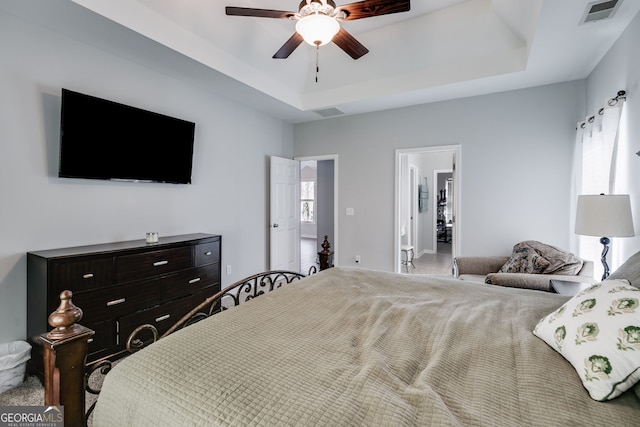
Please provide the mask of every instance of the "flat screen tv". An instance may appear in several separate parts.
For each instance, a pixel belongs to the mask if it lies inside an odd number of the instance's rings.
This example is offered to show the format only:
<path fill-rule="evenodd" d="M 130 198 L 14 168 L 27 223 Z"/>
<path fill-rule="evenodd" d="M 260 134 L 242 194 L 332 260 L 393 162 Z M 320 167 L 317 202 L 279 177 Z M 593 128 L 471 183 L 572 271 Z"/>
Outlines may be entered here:
<path fill-rule="evenodd" d="M 185 184 L 191 184 L 192 165 L 195 123 L 80 93 L 62 88 L 61 129 L 59 170 L 59 177 L 144 182 L 155 182 Z"/>

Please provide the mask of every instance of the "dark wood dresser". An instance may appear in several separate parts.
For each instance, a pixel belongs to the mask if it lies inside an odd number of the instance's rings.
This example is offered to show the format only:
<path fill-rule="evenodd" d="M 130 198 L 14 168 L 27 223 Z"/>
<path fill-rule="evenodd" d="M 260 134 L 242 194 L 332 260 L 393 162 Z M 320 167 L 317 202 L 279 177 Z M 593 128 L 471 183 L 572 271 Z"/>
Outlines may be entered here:
<path fill-rule="evenodd" d="M 157 243 L 147 244 L 144 239 L 132 241 L 29 252 L 27 256 L 28 279 L 27 300 L 27 332 L 29 341 L 34 348 L 32 364 L 37 372 L 42 360 L 36 336 L 50 330 L 47 320 L 50 313 L 55 311 L 60 302 L 58 294 L 67 289 L 73 292 L 73 302 L 84 311 L 80 324 L 94 330 L 95 334 L 89 348 L 87 364 L 105 358 L 115 359 L 125 353 L 127 339 L 138 326 L 145 324 L 155 325 L 160 335 L 199 303 L 219 290 L 221 286 L 220 256 L 221 252 L 221 235 L 191 234 L 177 236 L 161 237 Z"/>

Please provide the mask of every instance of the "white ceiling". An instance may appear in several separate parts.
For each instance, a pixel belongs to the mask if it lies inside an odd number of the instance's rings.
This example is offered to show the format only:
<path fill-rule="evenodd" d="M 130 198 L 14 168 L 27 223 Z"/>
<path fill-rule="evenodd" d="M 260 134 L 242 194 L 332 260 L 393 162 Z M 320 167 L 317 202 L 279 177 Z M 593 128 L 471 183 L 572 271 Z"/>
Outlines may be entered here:
<path fill-rule="evenodd" d="M 233 6 L 297 11 L 298 0 L 72 0 L 75 3 L 193 60 L 182 61 L 189 70 L 183 76 L 207 87 L 215 76 L 217 84 L 211 84 L 212 90 L 293 123 L 321 119 L 316 111 L 336 108 L 347 115 L 585 78 L 640 9 L 640 0 L 624 0 L 614 16 L 610 19 L 579 25 L 587 5 L 596 0 L 424 0 L 411 2 L 411 11 L 341 23 L 343 27 L 369 49 L 370 53 L 355 61 L 332 43 L 319 49 L 319 82 L 315 82 L 316 48 L 302 43 L 287 60 L 272 59 L 273 55 L 294 32 L 295 21 L 225 15 L 225 5 Z M 58 0 L 55 9 L 66 9 L 56 19 L 77 19 L 77 6 L 70 7 L 67 0 Z M 165 57 L 171 59 L 171 65 L 161 63 L 156 54 L 153 67 L 167 67 L 178 73 L 177 56 L 164 49 Z M 123 56 L 130 47 L 117 46 L 118 41 L 111 41 L 110 49 L 122 49 Z M 50 21 L 55 12 L 41 12 Z M 335 0 L 338 6 L 350 2 Z M 104 29 L 113 33 L 113 25 Z M 102 34 L 101 43 L 105 43 L 106 34 Z M 75 37 L 87 37 L 76 32 Z"/>

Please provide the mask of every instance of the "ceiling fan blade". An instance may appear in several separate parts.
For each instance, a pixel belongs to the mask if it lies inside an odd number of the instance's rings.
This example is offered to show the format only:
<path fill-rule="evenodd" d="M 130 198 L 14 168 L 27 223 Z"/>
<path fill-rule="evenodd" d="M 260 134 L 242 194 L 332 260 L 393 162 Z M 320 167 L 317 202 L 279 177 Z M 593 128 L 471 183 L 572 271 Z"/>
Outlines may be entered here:
<path fill-rule="evenodd" d="M 369 52 L 369 50 L 352 36 L 352 35 L 342 28 L 341 28 L 337 34 L 334 37 L 332 41 L 344 51 L 354 59 L 357 59 Z"/>
<path fill-rule="evenodd" d="M 287 42 L 274 54 L 273 59 L 284 59 L 288 58 L 293 51 L 303 42 L 302 36 L 296 32 L 295 32 Z"/>
<path fill-rule="evenodd" d="M 344 21 L 365 18 L 382 15 L 410 11 L 410 0 L 366 0 L 340 6 L 337 8 L 346 13 L 346 17 L 342 19 Z"/>
<path fill-rule="evenodd" d="M 228 6 L 224 9 L 226 10 L 226 15 L 240 16 L 255 17 L 274 18 L 281 19 L 290 19 L 295 16 L 295 12 L 264 9 L 262 9 L 235 7 Z"/>

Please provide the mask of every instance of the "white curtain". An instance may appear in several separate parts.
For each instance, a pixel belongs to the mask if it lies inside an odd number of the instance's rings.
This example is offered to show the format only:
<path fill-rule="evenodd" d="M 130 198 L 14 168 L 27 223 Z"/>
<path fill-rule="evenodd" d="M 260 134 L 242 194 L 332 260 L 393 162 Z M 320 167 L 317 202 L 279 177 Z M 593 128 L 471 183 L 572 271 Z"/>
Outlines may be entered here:
<path fill-rule="evenodd" d="M 625 98 L 613 98 L 606 101 L 604 106 L 594 115 L 577 124 L 575 160 L 574 195 L 572 206 L 572 228 L 575 220 L 575 208 L 578 194 L 614 194 L 616 158 L 619 125 Z M 602 277 L 603 267 L 599 261 L 602 248 L 598 237 L 582 236 L 576 236 L 577 256 L 595 261 L 595 267 L 594 278 Z"/>

